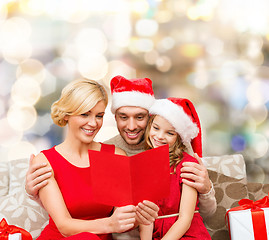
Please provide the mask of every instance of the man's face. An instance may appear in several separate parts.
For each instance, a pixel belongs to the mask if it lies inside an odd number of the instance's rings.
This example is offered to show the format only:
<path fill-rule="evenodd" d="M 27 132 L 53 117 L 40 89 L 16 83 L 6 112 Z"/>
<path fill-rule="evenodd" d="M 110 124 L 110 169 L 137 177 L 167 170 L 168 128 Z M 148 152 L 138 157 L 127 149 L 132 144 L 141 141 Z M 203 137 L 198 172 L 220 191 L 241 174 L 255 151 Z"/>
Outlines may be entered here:
<path fill-rule="evenodd" d="M 149 115 L 148 110 L 147 110 L 143 108 L 130 106 L 126 106 L 118 108 L 115 114 L 115 118 L 117 123 L 117 127 L 120 134 L 127 144 L 133 145 L 137 145 L 138 144 L 143 140 L 145 131 L 149 117 Z"/>

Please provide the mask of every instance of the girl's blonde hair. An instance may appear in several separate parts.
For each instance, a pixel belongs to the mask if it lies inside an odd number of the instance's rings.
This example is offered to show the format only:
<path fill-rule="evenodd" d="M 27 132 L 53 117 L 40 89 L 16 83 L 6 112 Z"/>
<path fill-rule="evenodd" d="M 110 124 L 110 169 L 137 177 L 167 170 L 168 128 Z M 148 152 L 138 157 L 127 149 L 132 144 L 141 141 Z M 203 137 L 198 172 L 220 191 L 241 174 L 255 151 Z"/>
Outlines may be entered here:
<path fill-rule="evenodd" d="M 183 152 L 186 151 L 186 147 L 185 146 L 182 142 L 179 134 L 177 132 L 177 137 L 176 142 L 173 144 L 174 145 L 169 147 L 169 151 L 170 167 L 174 166 L 173 167 L 174 169 L 174 173 L 176 172 L 176 168 L 178 164 L 179 164 L 183 157 Z M 148 124 L 145 131 L 145 148 L 146 150 L 154 148 L 150 140 L 149 135 L 152 124 L 156 115 L 151 115 L 149 119 Z"/>
<path fill-rule="evenodd" d="M 53 103 L 51 107 L 51 117 L 55 124 L 62 127 L 66 125 L 67 121 L 64 119 L 66 115 L 79 115 L 85 113 L 89 111 L 100 101 L 104 101 L 106 107 L 107 106 L 108 100 L 108 96 L 106 91 L 102 85 L 95 81 L 81 78 L 71 82 L 63 88 L 61 94 L 60 99 Z"/>

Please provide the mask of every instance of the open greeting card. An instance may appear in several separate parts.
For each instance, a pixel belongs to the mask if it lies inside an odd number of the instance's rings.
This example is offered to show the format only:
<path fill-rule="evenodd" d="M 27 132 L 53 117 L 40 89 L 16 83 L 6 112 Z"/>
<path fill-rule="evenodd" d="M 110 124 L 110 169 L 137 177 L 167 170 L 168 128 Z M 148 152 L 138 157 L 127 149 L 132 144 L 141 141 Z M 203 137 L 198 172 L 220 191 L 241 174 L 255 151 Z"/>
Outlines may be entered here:
<path fill-rule="evenodd" d="M 160 147 L 142 152 L 133 156 L 124 156 L 111 153 L 101 152 L 89 150 L 89 154 L 93 197 L 95 201 L 104 204 L 114 206 L 122 206 L 131 204 L 135 205 L 144 200 L 154 201 L 167 197 L 169 193 L 170 185 L 169 149 L 168 145 Z"/>

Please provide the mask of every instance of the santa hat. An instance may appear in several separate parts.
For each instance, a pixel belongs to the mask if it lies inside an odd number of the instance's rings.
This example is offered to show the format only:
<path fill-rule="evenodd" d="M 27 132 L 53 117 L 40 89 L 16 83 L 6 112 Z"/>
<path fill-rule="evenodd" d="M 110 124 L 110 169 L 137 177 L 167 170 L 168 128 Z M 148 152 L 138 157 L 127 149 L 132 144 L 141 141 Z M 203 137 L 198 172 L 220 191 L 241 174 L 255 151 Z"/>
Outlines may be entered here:
<path fill-rule="evenodd" d="M 112 98 L 112 103 L 111 110 L 113 114 L 119 108 L 123 106 L 134 106 L 144 108 L 148 110 L 151 107 L 155 100 L 152 86 L 152 82 L 149 78 L 131 79 L 127 79 L 121 76 L 115 76 L 110 82 Z"/>
<path fill-rule="evenodd" d="M 198 115 L 191 101 L 187 99 L 179 98 L 168 98 L 166 99 L 162 99 L 156 100 L 152 107 L 149 109 L 150 114 L 154 114 L 162 116 L 170 122 L 180 136 L 183 143 L 188 149 L 192 148 L 193 152 L 198 154 L 202 158 L 202 144 L 201 131 L 201 127 Z"/>

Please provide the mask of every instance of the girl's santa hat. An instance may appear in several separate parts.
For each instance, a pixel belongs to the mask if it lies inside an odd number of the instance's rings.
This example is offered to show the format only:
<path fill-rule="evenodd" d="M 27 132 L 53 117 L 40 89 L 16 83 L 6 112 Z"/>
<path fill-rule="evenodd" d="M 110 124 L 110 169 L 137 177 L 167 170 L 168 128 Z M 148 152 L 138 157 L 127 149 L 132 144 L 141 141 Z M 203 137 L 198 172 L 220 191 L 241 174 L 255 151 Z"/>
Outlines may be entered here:
<path fill-rule="evenodd" d="M 201 128 L 200 121 L 197 113 L 191 101 L 187 99 L 179 98 L 168 98 L 166 99 L 162 99 L 156 100 L 152 107 L 149 109 L 150 114 L 154 114 L 159 115 L 163 117 L 170 122 L 180 136 L 183 143 L 190 151 L 192 147 L 193 152 L 197 153 L 202 158 L 202 147 Z"/>
<path fill-rule="evenodd" d="M 151 107 L 155 100 L 152 86 L 152 82 L 149 78 L 131 79 L 127 79 L 121 76 L 115 76 L 110 82 L 112 98 L 112 103 L 111 110 L 113 114 L 119 108 L 125 106 L 132 106 L 144 108 L 148 110 Z"/>

